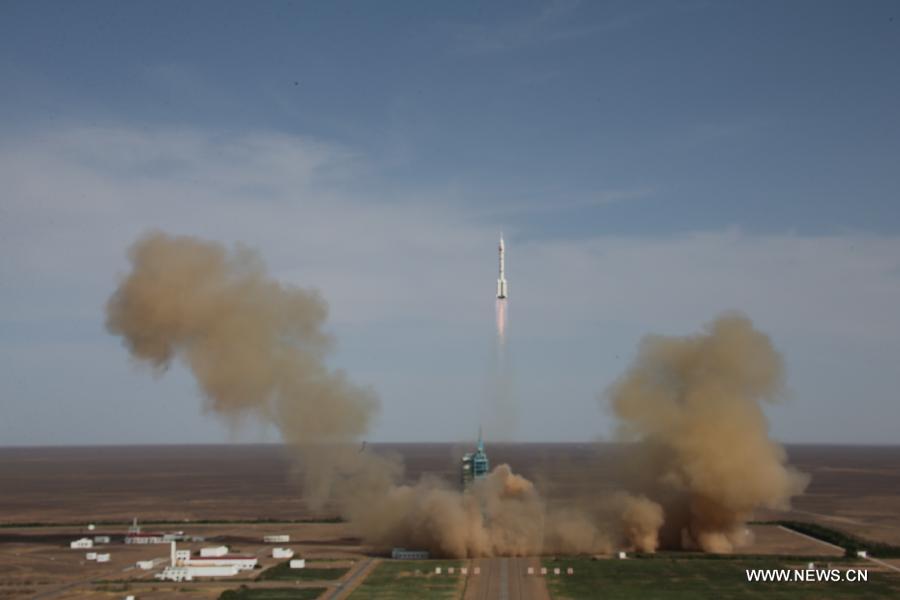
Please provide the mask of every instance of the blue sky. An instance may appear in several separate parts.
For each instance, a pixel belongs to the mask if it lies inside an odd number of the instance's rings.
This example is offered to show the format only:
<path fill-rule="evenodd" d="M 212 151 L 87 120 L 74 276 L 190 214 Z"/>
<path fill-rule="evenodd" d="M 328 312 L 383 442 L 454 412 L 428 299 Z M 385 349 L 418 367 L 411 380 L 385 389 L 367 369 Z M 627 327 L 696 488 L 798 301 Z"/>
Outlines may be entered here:
<path fill-rule="evenodd" d="M 900 347 L 900 13 L 893 2 L 800 2 L 229 3 L 5 2 L 0 8 L 0 256 L 0 408 L 0 444 L 161 442 L 275 439 L 253 423 L 235 431 L 203 414 L 189 376 L 178 369 L 160 379 L 134 367 L 103 327 L 102 306 L 126 266 L 125 249 L 137 235 L 151 227 L 255 246 L 278 278 L 322 290 L 331 305 L 331 324 L 340 341 L 333 362 L 378 391 L 384 408 L 371 438 L 386 440 L 455 440 L 472 436 L 479 421 L 492 422 L 489 393 L 493 354 L 494 247 L 501 228 L 509 243 L 510 347 L 518 405 L 502 432 L 522 440 L 581 440 L 611 435 L 613 421 L 598 399 L 648 333 L 692 334 L 724 310 L 742 310 L 773 338 L 789 366 L 789 398 L 769 410 L 775 436 L 787 441 L 896 442 Z M 125 426 L 136 419 L 146 427 L 137 437 Z"/>

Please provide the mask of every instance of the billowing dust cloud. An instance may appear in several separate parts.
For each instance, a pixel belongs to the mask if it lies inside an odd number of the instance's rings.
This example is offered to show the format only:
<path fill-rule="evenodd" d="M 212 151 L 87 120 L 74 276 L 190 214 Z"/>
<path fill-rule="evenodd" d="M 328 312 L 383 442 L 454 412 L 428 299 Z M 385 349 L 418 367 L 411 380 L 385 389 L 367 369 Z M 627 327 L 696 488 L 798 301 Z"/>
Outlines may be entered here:
<path fill-rule="evenodd" d="M 153 233 L 140 239 L 130 250 L 131 269 L 107 304 L 107 329 L 122 338 L 133 357 L 162 371 L 178 359 L 190 368 L 211 411 L 230 420 L 253 417 L 275 425 L 296 451 L 303 478 L 304 499 L 316 508 L 330 502 L 369 543 L 382 548 L 397 545 L 428 548 L 441 555 L 456 556 L 539 553 L 543 543 L 544 505 L 532 484 L 502 465 L 466 494 L 438 479 L 424 478 L 412 485 L 401 485 L 402 467 L 398 461 L 359 450 L 358 441 L 366 431 L 379 403 L 371 391 L 354 385 L 340 372 L 330 371 L 324 362 L 332 341 L 323 330 L 327 309 L 318 293 L 282 285 L 270 278 L 255 252 L 239 247 L 232 252 L 221 245 L 192 238 Z"/>
<path fill-rule="evenodd" d="M 802 492 L 809 479 L 787 466 L 784 448 L 769 438 L 767 422 L 761 404 L 777 399 L 782 389 L 784 374 L 783 362 L 767 336 L 755 329 L 746 317 L 730 314 L 714 321 L 703 334 L 690 337 L 646 337 L 634 363 L 607 393 L 625 437 L 636 442 L 631 472 L 638 474 L 631 486 L 660 506 L 665 520 L 659 530 L 659 543 L 665 547 L 697 548 L 712 552 L 728 552 L 746 540 L 746 522 L 757 508 L 786 509 L 791 497 Z"/>
<path fill-rule="evenodd" d="M 316 292 L 280 284 L 269 276 L 257 255 L 242 246 L 230 251 L 221 244 L 153 232 L 137 241 L 130 251 L 131 270 L 107 303 L 107 329 L 122 339 L 133 357 L 162 371 L 179 360 L 193 372 L 209 410 L 231 421 L 253 418 L 275 425 L 297 455 L 304 499 L 311 507 L 333 506 L 368 545 L 381 550 L 396 546 L 427 549 L 440 556 L 537 555 L 547 553 L 600 553 L 623 547 L 652 551 L 659 546 L 698 546 L 707 550 L 729 550 L 755 507 L 781 506 L 802 487 L 802 478 L 785 468 L 783 451 L 768 439 L 759 401 L 775 396 L 781 380 L 781 363 L 767 339 L 742 318 L 720 319 L 705 336 L 682 339 L 653 338 L 645 342 L 635 365 L 610 391 L 610 399 L 635 445 L 646 479 L 631 482 L 631 489 L 599 497 L 585 505 L 549 508 L 533 483 L 501 465 L 464 492 L 440 478 L 427 477 L 405 484 L 401 461 L 359 449 L 359 444 L 379 406 L 374 392 L 351 382 L 342 372 L 329 369 L 325 362 L 333 341 L 324 329 L 328 307 Z"/>
<path fill-rule="evenodd" d="M 328 311 L 325 302 L 316 292 L 285 286 L 269 278 L 257 254 L 239 246 L 231 255 L 220 245 L 186 237 L 172 237 L 156 232 L 139 240 L 130 251 L 132 268 L 107 305 L 107 330 L 122 337 L 132 356 L 164 371 L 177 357 L 190 367 L 211 410 L 232 419 L 253 416 L 278 425 L 287 442 L 297 443 L 351 440 L 365 432 L 378 405 L 374 392 L 352 385 L 341 372 L 330 372 L 323 361 L 333 341 L 322 329 Z"/>

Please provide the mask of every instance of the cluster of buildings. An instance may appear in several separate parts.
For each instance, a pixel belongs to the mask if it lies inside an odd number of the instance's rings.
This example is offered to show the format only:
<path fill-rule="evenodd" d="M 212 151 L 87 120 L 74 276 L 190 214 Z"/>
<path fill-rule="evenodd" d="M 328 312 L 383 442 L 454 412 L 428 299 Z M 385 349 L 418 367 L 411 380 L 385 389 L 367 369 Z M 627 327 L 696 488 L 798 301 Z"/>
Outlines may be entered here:
<path fill-rule="evenodd" d="M 157 532 L 143 532 L 136 518 L 135 518 L 124 537 L 124 543 L 129 544 L 160 544 L 169 543 L 175 541 L 183 541 L 189 539 L 182 531 L 165 533 Z M 93 538 L 89 537 L 83 537 L 70 543 L 70 548 L 91 548 L 96 545 L 111 544 L 111 536 L 107 535 L 94 535 Z M 192 537 L 190 541 L 203 541 L 203 538 Z M 93 531 L 96 527 L 92 524 L 88 526 L 88 531 Z"/>
<path fill-rule="evenodd" d="M 236 575 L 240 572 L 257 568 L 258 558 L 251 554 L 233 554 L 227 546 L 206 547 L 201 549 L 195 557 L 190 550 L 177 550 L 176 541 L 171 541 L 170 564 L 155 577 L 162 580 L 183 581 L 190 581 L 198 577 L 228 577 Z M 293 549 L 275 546 L 272 550 L 272 557 L 278 559 L 290 559 L 290 568 L 294 569 L 305 568 L 305 559 L 295 559 Z M 289 535 L 281 534 L 264 536 L 263 541 L 267 543 L 285 543 L 290 541 Z"/>
<path fill-rule="evenodd" d="M 85 556 L 86 560 L 97 561 L 95 562 L 102 563 L 109 562 L 111 557 L 110 553 L 106 553 L 88 552 Z"/>
<path fill-rule="evenodd" d="M 93 537 L 93 539 L 86 537 L 80 538 L 77 540 L 70 542 L 70 548 L 77 549 L 93 548 L 96 545 L 100 545 L 109 544 L 111 540 L 110 536 L 102 536 L 98 535 Z"/>
<path fill-rule="evenodd" d="M 155 575 L 156 579 L 178 581 L 190 581 L 198 577 L 228 577 L 236 575 L 241 572 L 258 568 L 258 559 L 256 555 L 231 553 L 227 546 L 204 547 L 195 555 L 188 549 L 178 550 L 177 543 L 181 541 L 203 541 L 203 537 L 188 537 L 181 531 L 168 533 L 143 531 L 135 518 L 124 537 L 124 544 L 170 544 L 169 563 L 162 572 Z M 82 537 L 69 543 L 71 549 L 92 549 L 99 544 L 109 544 L 112 538 L 106 534 L 91 537 Z M 305 559 L 295 558 L 294 550 L 284 547 L 273 547 L 272 558 L 290 560 L 290 567 L 294 569 L 305 568 Z M 281 544 L 290 542 L 290 536 L 286 534 L 264 535 L 263 543 Z M 135 567 L 144 570 L 151 570 L 166 559 L 138 560 Z M 110 562 L 110 553 L 86 552 L 86 559 L 99 562 Z M 93 531 L 96 527 L 89 525 L 88 530 Z"/>
<path fill-rule="evenodd" d="M 192 556 L 191 550 L 178 550 L 176 542 L 171 541 L 170 564 L 160 573 L 156 575 L 156 579 L 178 581 L 190 581 L 197 577 L 224 577 L 237 575 L 240 571 L 251 570 L 257 566 L 258 562 L 257 556 L 245 554 L 230 554 L 227 546 L 204 548 L 200 550 L 199 556 Z"/>
<path fill-rule="evenodd" d="M 299 558 L 294 558 L 295 554 L 292 549 L 280 547 L 275 547 L 272 551 L 272 557 L 278 559 L 290 559 L 289 567 L 292 569 L 301 569 L 305 568 L 305 559 Z M 286 534 L 274 534 L 272 535 L 266 535 L 262 538 L 265 543 L 290 543 L 290 536 Z"/>
<path fill-rule="evenodd" d="M 83 537 L 73 541 L 68 545 L 72 549 L 93 549 L 97 545 L 110 544 L 110 536 L 94 536 L 94 538 Z M 110 553 L 101 553 L 94 551 L 90 551 L 85 554 L 85 559 L 91 561 L 102 563 L 110 561 Z"/>
<path fill-rule="evenodd" d="M 133 522 L 125 536 L 125 544 L 160 544 L 186 540 L 186 537 L 183 531 L 166 533 L 160 532 L 143 532 L 136 518 L 134 518 Z"/>

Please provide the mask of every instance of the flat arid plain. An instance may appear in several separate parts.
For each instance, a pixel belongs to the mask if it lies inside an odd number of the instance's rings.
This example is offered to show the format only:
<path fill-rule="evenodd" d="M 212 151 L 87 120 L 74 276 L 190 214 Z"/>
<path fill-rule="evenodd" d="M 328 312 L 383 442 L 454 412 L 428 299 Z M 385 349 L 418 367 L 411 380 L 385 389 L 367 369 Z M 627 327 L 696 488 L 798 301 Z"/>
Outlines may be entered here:
<path fill-rule="evenodd" d="M 126 592 L 141 598 L 217 598 L 229 589 L 250 598 L 392 598 L 415 597 L 476 598 L 578 598 L 566 585 L 567 568 L 583 572 L 594 567 L 591 558 L 537 557 L 451 561 L 394 561 L 362 545 L 346 523 L 337 522 L 328 508 L 315 512 L 303 504 L 289 451 L 275 445 L 177 446 L 10 448 L 0 450 L 0 564 L 0 598 L 116 598 Z M 801 560 L 834 561 L 844 569 L 862 564 L 880 578 L 875 588 L 828 587 L 829 595 L 846 588 L 854 592 L 900 591 L 898 561 L 848 563 L 843 549 L 781 526 L 774 521 L 805 521 L 867 540 L 900 546 L 900 447 L 822 446 L 788 446 L 790 462 L 813 477 L 807 491 L 795 501 L 792 511 L 759 514 L 751 527 L 754 542 L 740 550 L 742 556 L 782 558 L 789 566 Z M 168 553 L 168 545 L 127 546 L 121 543 L 128 521 L 135 517 L 147 523 L 146 530 L 181 531 L 206 540 L 183 545 L 185 549 L 220 543 L 258 557 L 263 571 L 284 561 L 271 558 L 271 544 L 262 543 L 265 534 L 289 534 L 294 553 L 307 559 L 307 570 L 301 575 L 259 580 L 254 577 L 189 583 L 161 582 L 154 579 Z M 610 444 L 489 444 L 487 449 L 494 464 L 507 463 L 536 482 L 551 503 L 562 498 L 588 501 L 614 489 L 629 447 Z M 466 446 L 447 444 L 369 444 L 365 451 L 402 455 L 410 481 L 425 473 L 456 482 L 458 460 Z M 111 535 L 111 544 L 97 551 L 111 553 L 110 563 L 86 562 L 84 550 L 69 549 L 68 542 L 86 535 Z M 686 570 L 733 564 L 684 553 Z M 157 568 L 145 571 L 134 568 L 137 560 L 159 559 Z M 739 583 L 745 566 L 734 561 L 734 583 Z M 434 566 L 443 566 L 441 576 L 434 574 Z M 670 563 L 683 557 L 667 555 Z"/>

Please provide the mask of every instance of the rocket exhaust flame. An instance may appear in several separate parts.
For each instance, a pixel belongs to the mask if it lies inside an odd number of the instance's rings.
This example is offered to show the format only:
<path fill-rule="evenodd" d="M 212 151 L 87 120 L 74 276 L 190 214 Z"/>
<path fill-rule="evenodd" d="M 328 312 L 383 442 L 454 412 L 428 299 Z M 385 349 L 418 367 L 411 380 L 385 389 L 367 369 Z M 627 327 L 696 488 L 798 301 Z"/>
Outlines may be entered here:
<path fill-rule="evenodd" d="M 505 277 L 505 243 L 501 233 L 498 247 L 499 263 L 499 274 L 497 282 L 496 321 L 498 339 L 502 345 L 505 336 L 506 324 L 506 303 L 508 295 L 508 288 L 507 281 Z"/>

